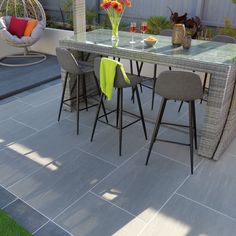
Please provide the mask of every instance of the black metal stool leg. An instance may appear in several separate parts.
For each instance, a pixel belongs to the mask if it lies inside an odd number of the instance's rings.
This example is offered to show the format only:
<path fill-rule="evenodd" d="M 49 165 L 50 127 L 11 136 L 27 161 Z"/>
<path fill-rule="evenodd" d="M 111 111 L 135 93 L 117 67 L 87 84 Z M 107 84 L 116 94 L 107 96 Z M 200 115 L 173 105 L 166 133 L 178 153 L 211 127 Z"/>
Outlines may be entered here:
<path fill-rule="evenodd" d="M 136 90 L 136 94 L 139 108 L 140 114 L 141 119 L 144 132 L 145 138 L 147 141 L 147 133 L 145 123 L 143 112 L 141 102 L 139 93 L 137 85 L 135 89 Z"/>
<path fill-rule="evenodd" d="M 122 88 L 118 89 L 120 90 L 120 95 L 119 110 L 119 154 L 121 157 L 122 153 L 122 137 L 123 121 L 123 90 Z"/>
<path fill-rule="evenodd" d="M 152 95 L 152 100 L 151 109 L 152 111 L 154 106 L 155 92 L 155 87 L 157 79 L 157 75 L 156 77 L 157 71 L 157 64 L 155 64 L 154 67 L 153 84 Z"/>
<path fill-rule="evenodd" d="M 81 76 L 77 75 L 77 136 L 79 133 L 79 101 L 80 87 L 80 77 Z"/>
<path fill-rule="evenodd" d="M 155 127 L 153 131 L 152 139 L 151 140 L 149 149 L 148 154 L 147 156 L 145 165 L 148 165 L 148 163 L 150 156 L 153 146 L 154 143 L 156 139 L 161 123 L 165 108 L 167 100 L 168 99 L 163 98 L 162 99 L 159 112 L 156 122 Z"/>
<path fill-rule="evenodd" d="M 193 133 L 194 129 L 193 125 L 193 121 L 192 117 L 193 113 L 193 104 L 191 100 L 189 103 L 189 132 L 190 148 L 190 162 L 191 170 L 191 174 L 193 174 Z"/>
<path fill-rule="evenodd" d="M 119 110 L 120 104 L 120 89 L 117 89 L 117 101 L 116 116 L 116 126 L 118 129 L 119 121 L 119 114 L 120 108 Z"/>
<path fill-rule="evenodd" d="M 192 116 L 193 120 L 194 132 L 194 137 L 195 145 L 195 149 L 197 149 L 197 132 L 196 117 L 196 113 L 195 104 L 195 100 L 194 102 L 193 100 L 192 105 L 193 109 L 192 107 L 193 112 Z"/>
<path fill-rule="evenodd" d="M 88 111 L 88 107 L 87 96 L 86 83 L 85 76 L 83 73 L 83 95 L 85 103 L 86 109 L 86 111 Z"/>
<path fill-rule="evenodd" d="M 204 96 L 206 85 L 208 73 L 205 73 L 203 85 L 203 96 Z M 202 98 L 200 103 L 202 104 L 203 100 L 203 98 Z"/>
<path fill-rule="evenodd" d="M 61 115 L 64 99 L 65 93 L 68 77 L 68 72 L 66 72 L 65 81 L 64 80 L 62 95 L 60 105 L 58 117 L 58 123 L 60 120 Z"/>
<path fill-rule="evenodd" d="M 100 96 L 101 96 L 101 92 L 98 81 L 94 72 L 94 78 L 97 90 L 97 91 L 99 95 Z M 104 113 L 107 124 L 108 122 L 108 118 L 105 107 L 103 100 L 102 101 L 102 106 Z"/>
<path fill-rule="evenodd" d="M 95 119 L 93 127 L 93 129 L 90 141 L 91 141 L 92 143 L 93 139 L 95 132 L 97 123 L 99 116 L 100 110 L 103 102 L 104 94 L 102 93 L 100 97 L 100 101 L 98 107 Z"/>
<path fill-rule="evenodd" d="M 179 106 L 178 112 L 180 112 L 184 102 L 182 100 Z"/>

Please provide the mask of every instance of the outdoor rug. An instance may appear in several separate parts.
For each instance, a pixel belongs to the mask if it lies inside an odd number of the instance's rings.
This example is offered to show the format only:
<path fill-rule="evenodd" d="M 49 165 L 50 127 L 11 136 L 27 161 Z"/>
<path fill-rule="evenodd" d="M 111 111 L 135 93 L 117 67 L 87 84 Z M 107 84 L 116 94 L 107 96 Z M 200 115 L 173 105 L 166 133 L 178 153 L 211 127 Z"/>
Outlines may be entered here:
<path fill-rule="evenodd" d="M 39 64 L 23 67 L 10 67 L 0 66 L 0 100 L 16 94 L 24 91 L 38 86 L 53 80 L 61 78 L 60 71 L 60 67 L 55 56 L 47 55 L 47 59 L 43 62 Z M 5 59 L 4 62 L 8 62 Z"/>

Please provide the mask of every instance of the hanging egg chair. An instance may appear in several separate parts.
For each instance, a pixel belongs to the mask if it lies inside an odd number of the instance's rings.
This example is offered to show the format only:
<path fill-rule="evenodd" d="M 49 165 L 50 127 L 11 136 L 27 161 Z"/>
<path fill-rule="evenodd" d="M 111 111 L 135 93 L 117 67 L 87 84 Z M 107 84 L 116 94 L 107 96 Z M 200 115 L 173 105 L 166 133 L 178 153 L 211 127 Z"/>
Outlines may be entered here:
<path fill-rule="evenodd" d="M 30 52 L 28 48 L 37 42 L 40 38 L 46 26 L 46 16 L 44 10 L 42 6 L 38 0 L 0 0 L 0 38 L 13 47 L 24 48 L 24 54 L 17 54 L 0 58 L 0 65 L 5 66 L 27 66 L 43 62 L 46 58 L 46 55 L 34 52 Z"/>

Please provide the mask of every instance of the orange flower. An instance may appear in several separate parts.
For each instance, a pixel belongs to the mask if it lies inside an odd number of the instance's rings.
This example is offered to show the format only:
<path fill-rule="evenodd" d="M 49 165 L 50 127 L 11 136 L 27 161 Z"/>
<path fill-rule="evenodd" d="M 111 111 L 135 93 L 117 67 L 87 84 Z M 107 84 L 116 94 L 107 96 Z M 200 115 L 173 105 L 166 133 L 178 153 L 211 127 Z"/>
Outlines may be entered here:
<path fill-rule="evenodd" d="M 125 3 L 129 8 L 132 7 L 132 3 L 131 0 L 124 0 Z"/>
<path fill-rule="evenodd" d="M 104 0 L 102 1 L 104 2 L 99 5 L 105 10 L 109 9 L 109 8 L 111 5 L 111 0 Z"/>
<path fill-rule="evenodd" d="M 111 5 L 115 11 L 119 13 L 122 12 L 123 9 L 122 4 L 116 1 L 111 1 Z"/>

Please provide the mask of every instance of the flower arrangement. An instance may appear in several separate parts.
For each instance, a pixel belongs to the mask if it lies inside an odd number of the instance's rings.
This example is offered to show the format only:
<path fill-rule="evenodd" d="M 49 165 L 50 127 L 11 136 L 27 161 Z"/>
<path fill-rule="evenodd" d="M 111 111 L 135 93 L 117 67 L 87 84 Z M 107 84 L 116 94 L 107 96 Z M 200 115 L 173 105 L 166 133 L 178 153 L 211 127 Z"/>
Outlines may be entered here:
<path fill-rule="evenodd" d="M 121 19 L 126 8 L 127 7 L 132 7 L 132 3 L 131 0 L 103 0 L 103 1 L 100 6 L 105 10 L 110 20 L 112 27 L 112 40 L 114 41 L 118 41 L 118 30 Z"/>

